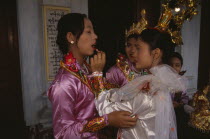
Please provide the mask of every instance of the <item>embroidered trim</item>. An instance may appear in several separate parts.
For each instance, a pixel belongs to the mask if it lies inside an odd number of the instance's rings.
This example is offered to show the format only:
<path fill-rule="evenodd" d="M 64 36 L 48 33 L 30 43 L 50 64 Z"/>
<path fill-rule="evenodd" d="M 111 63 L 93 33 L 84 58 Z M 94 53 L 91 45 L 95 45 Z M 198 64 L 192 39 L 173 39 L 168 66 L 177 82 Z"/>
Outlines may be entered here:
<path fill-rule="evenodd" d="M 120 53 L 116 61 L 116 63 L 117 67 L 121 70 L 128 81 L 130 81 L 134 79 L 134 73 L 130 68 L 127 60 L 125 56 L 121 54 Z"/>
<path fill-rule="evenodd" d="M 84 132 L 95 132 L 105 127 L 106 125 L 107 127 L 106 120 L 103 118 L 105 117 L 98 117 L 90 121 L 85 125 L 84 126 L 83 130 L 81 131 Z"/>
<path fill-rule="evenodd" d="M 114 84 L 109 83 L 104 80 L 102 75 L 98 76 L 92 76 L 92 79 L 91 77 L 90 82 L 91 86 L 96 98 L 100 95 L 99 94 L 105 90 L 108 90 L 112 88 L 119 88 L 119 86 Z"/>
<path fill-rule="evenodd" d="M 60 66 L 69 72 L 76 77 L 84 84 L 89 88 L 92 93 L 93 91 L 91 87 L 89 78 L 82 72 L 82 70 L 77 67 L 76 58 L 74 58 L 72 53 L 70 53 L 72 52 L 68 53 L 65 55 L 64 56 L 64 60 L 60 62 Z M 90 71 L 90 67 L 89 66 L 86 62 L 87 61 L 84 61 L 85 67 L 86 65 L 86 70 Z"/>
<path fill-rule="evenodd" d="M 80 73 L 82 72 L 78 70 L 77 72 L 73 71 L 71 71 L 67 65 L 65 65 L 61 60 L 60 65 L 60 66 L 69 72 L 76 77 L 84 84 L 89 88 L 91 92 L 93 92 L 91 87 L 89 83 L 89 81 L 87 77 L 87 76 L 82 73 Z"/>
<path fill-rule="evenodd" d="M 105 88 L 103 80 L 103 76 L 92 76 L 92 79 L 91 77 L 90 82 L 91 86 L 96 98 L 97 98 L 100 93 L 105 90 Z"/>

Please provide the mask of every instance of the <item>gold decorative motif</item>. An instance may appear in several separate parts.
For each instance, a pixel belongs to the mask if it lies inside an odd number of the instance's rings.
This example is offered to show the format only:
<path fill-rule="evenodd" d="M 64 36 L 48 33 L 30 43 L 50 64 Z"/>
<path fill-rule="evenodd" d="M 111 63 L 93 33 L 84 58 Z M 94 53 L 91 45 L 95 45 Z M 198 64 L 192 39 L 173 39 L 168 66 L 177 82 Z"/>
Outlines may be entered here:
<path fill-rule="evenodd" d="M 106 82 L 105 81 L 104 86 L 105 86 L 107 90 L 114 88 L 119 88 L 119 85 L 114 84 Z"/>
<path fill-rule="evenodd" d="M 96 99 L 100 93 L 106 89 L 104 84 L 103 77 L 104 76 L 95 76 L 90 79 L 90 84 L 92 88 L 92 91 L 94 92 Z"/>
<path fill-rule="evenodd" d="M 202 90 L 204 91 L 199 91 L 194 94 L 193 99 L 193 106 L 195 110 L 191 115 L 190 118 L 189 125 L 198 129 L 204 132 L 209 132 L 210 130 L 210 105 L 209 101 L 207 97 L 208 93 L 210 93 L 210 85 L 208 85 Z"/>
<path fill-rule="evenodd" d="M 158 23 L 159 24 L 155 27 L 163 31 L 164 31 L 169 28 L 168 27 L 168 26 L 173 15 L 171 9 L 167 7 L 169 6 L 167 5 L 162 4 L 163 11 L 159 19 Z"/>
<path fill-rule="evenodd" d="M 125 33 L 126 39 L 129 35 L 134 34 L 140 34 L 145 28 L 146 30 L 147 25 L 148 25 L 147 21 L 145 17 L 146 13 L 145 9 L 144 8 L 141 12 L 141 16 L 142 16 L 141 20 L 137 23 L 135 24 L 134 22 L 133 24 L 127 32 L 127 29 Z"/>
<path fill-rule="evenodd" d="M 61 61 L 60 64 L 60 66 L 69 72 L 76 77 L 84 84 L 89 88 L 91 92 L 93 92 L 91 87 L 89 83 L 89 80 L 85 74 L 81 74 L 78 72 L 72 71 L 68 69 L 70 68 Z"/>
<path fill-rule="evenodd" d="M 158 24 L 155 28 L 159 29 L 160 31 L 164 31 L 168 32 L 171 36 L 172 42 L 176 44 L 182 44 L 181 32 L 176 30 L 174 31 L 173 31 L 169 28 L 169 24 L 173 17 L 172 11 L 173 10 L 169 8 L 167 3 L 166 5 L 164 4 L 162 4 L 162 8 L 163 10 L 159 19 Z"/>
<path fill-rule="evenodd" d="M 170 17 L 172 19 L 166 24 L 169 24 L 168 27 L 167 31 L 169 32 L 172 37 L 172 41 L 176 44 L 178 45 L 182 45 L 183 43 L 181 33 L 181 29 L 183 24 L 186 20 L 190 21 L 194 15 L 195 15 L 198 13 L 197 8 L 198 4 L 198 0 L 163 0 L 163 2 L 162 7 L 163 11 L 160 18 L 161 20 L 163 15 L 164 18 L 162 19 L 166 18 Z M 170 24 L 169 23 L 170 21 Z"/>
<path fill-rule="evenodd" d="M 90 79 L 90 83 L 92 88 L 93 93 L 94 92 L 96 99 L 99 95 L 99 94 L 105 90 L 108 90 L 112 88 L 119 88 L 119 86 L 117 85 L 106 82 L 103 78 L 103 76 L 95 76 Z"/>
<path fill-rule="evenodd" d="M 116 62 L 117 67 L 121 70 L 128 81 L 130 81 L 134 79 L 134 71 L 133 73 L 129 66 L 128 62 L 125 56 L 121 54 L 120 54 L 117 59 Z"/>
<path fill-rule="evenodd" d="M 95 132 L 105 127 L 106 125 L 107 127 L 105 119 L 102 117 L 98 117 L 90 121 L 85 125 L 84 126 L 82 132 Z"/>

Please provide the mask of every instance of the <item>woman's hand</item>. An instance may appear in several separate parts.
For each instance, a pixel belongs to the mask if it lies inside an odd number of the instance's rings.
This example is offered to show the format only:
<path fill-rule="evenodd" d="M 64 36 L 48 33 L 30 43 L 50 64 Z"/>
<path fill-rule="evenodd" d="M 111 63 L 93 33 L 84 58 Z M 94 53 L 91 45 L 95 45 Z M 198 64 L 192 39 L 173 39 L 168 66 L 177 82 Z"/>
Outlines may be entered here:
<path fill-rule="evenodd" d="M 95 71 L 99 72 L 102 72 L 105 65 L 106 60 L 106 56 L 104 52 L 100 51 L 97 50 L 97 54 L 93 56 L 90 60 L 90 64 L 92 72 L 97 72 Z"/>
<path fill-rule="evenodd" d="M 137 121 L 137 116 L 132 116 L 131 118 L 132 113 L 125 111 L 115 111 L 109 114 L 108 115 L 108 119 L 109 125 L 114 126 L 120 128 L 127 128 L 135 126 Z"/>

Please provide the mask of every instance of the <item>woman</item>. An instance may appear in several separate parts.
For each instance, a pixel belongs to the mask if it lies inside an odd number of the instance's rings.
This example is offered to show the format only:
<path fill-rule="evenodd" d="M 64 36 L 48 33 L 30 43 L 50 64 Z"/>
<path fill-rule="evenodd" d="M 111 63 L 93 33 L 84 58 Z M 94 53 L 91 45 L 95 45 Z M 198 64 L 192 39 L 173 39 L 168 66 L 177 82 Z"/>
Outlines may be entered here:
<path fill-rule="evenodd" d="M 138 120 L 136 126 L 131 128 L 121 128 L 119 132 L 118 137 L 122 139 L 177 139 L 176 124 L 176 120 L 173 107 L 170 93 L 178 91 L 184 91 L 186 87 L 185 86 L 185 80 L 179 75 L 170 67 L 164 64 L 167 62 L 169 54 L 172 52 L 172 43 L 170 35 L 161 31 L 157 29 L 145 29 L 140 35 L 138 42 L 138 55 L 136 61 L 136 67 L 138 68 L 147 69 L 150 73 L 150 74 L 138 77 L 121 88 L 104 91 L 98 94 L 96 101 L 96 105 L 100 115 L 103 115 L 114 111 L 125 110 L 134 113 L 130 116 L 134 117 L 138 117 Z"/>
<path fill-rule="evenodd" d="M 48 96 L 52 104 L 53 112 L 53 123 L 54 135 L 55 139 L 78 139 L 85 138 L 94 139 L 98 138 L 97 131 L 109 125 L 119 127 L 131 127 L 135 125 L 137 119 L 133 119 L 128 116 L 132 113 L 123 111 L 117 112 L 113 112 L 109 114 L 105 114 L 99 117 L 94 103 L 94 99 L 95 97 L 93 91 L 90 86 L 89 81 L 90 81 L 88 76 L 90 72 L 89 66 L 85 63 L 85 57 L 92 55 L 94 53 L 97 36 L 94 31 L 91 21 L 84 14 L 74 13 L 69 14 L 65 15 L 59 20 L 57 28 L 58 32 L 57 39 L 57 43 L 60 49 L 64 55 L 64 59 L 61 62 L 61 67 L 58 72 L 53 82 L 50 87 L 48 92 Z M 102 70 L 104 66 L 105 62 L 105 54 L 102 52 L 98 52 L 91 61 L 92 61 L 91 68 L 92 71 L 95 71 L 92 76 L 98 75 Z M 102 66 L 98 66 L 100 63 Z"/>

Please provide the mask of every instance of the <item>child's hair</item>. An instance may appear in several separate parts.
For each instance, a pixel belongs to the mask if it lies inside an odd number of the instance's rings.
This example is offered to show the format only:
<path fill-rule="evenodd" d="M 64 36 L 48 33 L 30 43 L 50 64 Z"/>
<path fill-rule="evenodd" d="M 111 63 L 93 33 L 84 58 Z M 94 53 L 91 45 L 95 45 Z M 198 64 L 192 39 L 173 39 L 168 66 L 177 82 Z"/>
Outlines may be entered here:
<path fill-rule="evenodd" d="M 149 44 L 151 50 L 153 50 L 157 48 L 158 48 L 163 52 L 162 59 L 162 63 L 166 64 L 168 61 L 168 59 L 170 55 L 174 50 L 174 43 L 172 42 L 170 34 L 169 34 L 165 32 L 160 31 L 157 29 L 152 29 L 148 28 L 148 29 L 143 30 L 141 34 L 140 35 L 140 39 L 146 43 Z"/>
<path fill-rule="evenodd" d="M 183 59 L 181 55 L 177 52 L 172 52 L 168 60 L 168 63 L 170 63 L 170 60 L 173 58 L 178 58 L 181 62 L 181 67 L 183 64 Z"/>
<path fill-rule="evenodd" d="M 137 40 L 138 40 L 139 36 L 140 35 L 135 33 L 133 34 L 132 34 L 125 38 L 126 39 L 121 42 L 126 42 L 123 44 L 126 44 L 122 47 L 126 47 L 128 42 L 131 38 L 133 38 Z M 120 53 L 123 53 L 121 54 L 126 55 L 125 49 L 120 49 Z"/>
<path fill-rule="evenodd" d="M 134 34 L 129 35 L 126 39 L 126 41 L 127 41 L 132 38 L 136 39 L 136 41 L 139 37 L 139 34 L 134 33 Z"/>
<path fill-rule="evenodd" d="M 67 54 L 69 50 L 69 42 L 67 40 L 66 36 L 68 32 L 71 32 L 76 37 L 76 41 L 77 41 L 82 33 L 83 33 L 84 29 L 84 20 L 87 16 L 85 14 L 75 13 L 70 13 L 65 15 L 58 21 L 57 30 L 58 31 L 56 43 L 58 44 L 59 48 L 63 54 Z"/>

